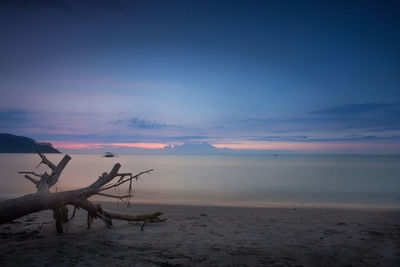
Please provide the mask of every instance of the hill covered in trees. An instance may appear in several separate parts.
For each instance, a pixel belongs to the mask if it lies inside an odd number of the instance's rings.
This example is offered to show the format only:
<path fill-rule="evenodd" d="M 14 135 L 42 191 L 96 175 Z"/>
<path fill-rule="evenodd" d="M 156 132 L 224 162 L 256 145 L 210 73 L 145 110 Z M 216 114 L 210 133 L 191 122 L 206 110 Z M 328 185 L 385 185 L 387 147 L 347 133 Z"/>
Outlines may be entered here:
<path fill-rule="evenodd" d="M 0 153 L 36 153 L 38 150 L 43 153 L 61 153 L 57 149 L 53 148 L 50 143 L 41 143 L 37 142 L 31 138 L 4 133 L 0 133 Z"/>

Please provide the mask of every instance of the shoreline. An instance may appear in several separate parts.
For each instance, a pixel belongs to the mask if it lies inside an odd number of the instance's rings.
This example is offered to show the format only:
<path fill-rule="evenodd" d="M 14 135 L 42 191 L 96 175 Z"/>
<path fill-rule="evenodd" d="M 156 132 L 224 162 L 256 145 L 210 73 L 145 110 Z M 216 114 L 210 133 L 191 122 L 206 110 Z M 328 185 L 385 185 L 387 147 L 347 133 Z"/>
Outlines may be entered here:
<path fill-rule="evenodd" d="M 346 210 L 351 209 L 379 210 L 396 211 L 400 211 L 400 206 L 393 204 L 375 204 L 353 203 L 320 202 L 312 203 L 281 202 L 235 202 L 229 201 L 223 202 L 221 201 L 215 204 L 195 204 L 197 203 L 184 204 L 175 202 L 159 203 L 161 202 L 149 201 L 147 200 L 143 201 L 135 199 L 135 203 L 131 205 L 144 205 L 177 206 L 209 207 L 234 208 L 256 208 L 263 209 L 278 208 L 286 209 L 290 208 L 319 209 L 336 209 L 340 210 L 342 209 Z M 114 203 L 110 201 L 100 201 L 98 202 L 107 203 L 105 202 Z"/>
<path fill-rule="evenodd" d="M 140 199 L 134 198 L 130 201 L 132 206 L 139 205 L 149 205 L 172 206 L 180 207 L 178 206 L 209 207 L 234 208 L 257 208 L 262 209 L 277 208 L 277 209 L 281 208 L 285 209 L 289 208 L 320 209 L 336 209 L 340 210 L 342 209 L 346 210 L 351 209 L 376 210 L 400 211 L 400 206 L 392 203 L 382 204 L 339 202 L 305 202 L 283 201 L 279 202 L 275 201 L 249 201 L 245 202 L 237 201 L 222 201 L 206 203 L 198 203 L 198 201 L 185 204 L 180 201 L 172 201 L 168 200 L 162 201 L 156 201 L 148 199 Z M 96 196 L 91 198 L 92 202 L 117 204 L 117 202 L 111 201 L 107 198 Z M 0 202 L 5 200 L 20 197 L 27 194 L 10 194 L 10 198 L 6 198 L 0 194 Z"/>
<path fill-rule="evenodd" d="M 399 210 L 375 209 L 298 208 L 277 208 L 202 206 L 192 206 L 156 204 L 134 204 L 129 208 L 110 202 L 102 202 L 103 206 L 108 209 L 135 214 L 141 214 L 161 211 L 168 220 L 164 223 L 147 224 L 140 232 L 140 224 L 114 220 L 112 229 L 107 229 L 101 220 L 96 220 L 91 229 L 86 229 L 86 213 L 79 210 L 73 220 L 66 224 L 66 233 L 57 236 L 51 211 L 45 211 L 20 218 L 12 223 L 0 225 L 0 236 L 2 240 L 0 247 L 0 266 L 33 266 L 42 265 L 69 266 L 73 265 L 88 266 L 108 265 L 129 266 L 292 266 L 398 266 L 400 262 L 400 214 Z"/>

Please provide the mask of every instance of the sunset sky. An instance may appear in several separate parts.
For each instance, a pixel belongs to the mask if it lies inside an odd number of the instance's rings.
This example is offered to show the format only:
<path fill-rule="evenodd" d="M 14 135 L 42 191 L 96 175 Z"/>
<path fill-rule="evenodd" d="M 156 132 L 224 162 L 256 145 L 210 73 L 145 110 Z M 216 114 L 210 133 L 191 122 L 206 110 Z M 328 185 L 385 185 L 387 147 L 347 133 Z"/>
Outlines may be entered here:
<path fill-rule="evenodd" d="M 400 1 L 104 1 L 16 1 L 0 1 L 0 132 L 26 136 L 36 140 L 50 142 L 62 150 L 87 151 L 93 149 L 139 148 L 160 149 L 168 145 L 179 145 L 186 142 L 201 141 L 221 148 L 301 152 L 342 153 L 400 153 Z"/>

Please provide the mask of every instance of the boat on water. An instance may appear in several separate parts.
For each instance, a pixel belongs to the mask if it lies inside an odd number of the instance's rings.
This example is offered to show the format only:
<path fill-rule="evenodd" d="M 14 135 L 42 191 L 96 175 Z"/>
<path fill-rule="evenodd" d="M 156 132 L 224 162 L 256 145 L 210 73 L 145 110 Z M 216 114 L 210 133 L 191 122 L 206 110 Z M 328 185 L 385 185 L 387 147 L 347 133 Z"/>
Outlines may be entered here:
<path fill-rule="evenodd" d="M 111 157 L 115 157 L 115 155 L 113 153 L 109 152 L 105 152 L 103 156 L 104 157 L 110 158 Z"/>

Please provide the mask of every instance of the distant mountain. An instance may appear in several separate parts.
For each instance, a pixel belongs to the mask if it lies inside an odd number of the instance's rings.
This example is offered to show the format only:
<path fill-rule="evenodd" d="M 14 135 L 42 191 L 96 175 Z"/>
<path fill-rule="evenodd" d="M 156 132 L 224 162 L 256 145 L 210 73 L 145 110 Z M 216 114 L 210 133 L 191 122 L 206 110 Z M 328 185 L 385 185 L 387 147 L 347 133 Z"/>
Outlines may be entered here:
<path fill-rule="evenodd" d="M 61 153 L 57 149 L 53 148 L 50 143 L 39 143 L 29 138 L 21 136 L 17 136 L 9 134 L 0 133 L 0 153 L 34 153 L 38 150 L 43 153 Z"/>
<path fill-rule="evenodd" d="M 165 153 L 184 154 L 222 154 L 226 155 L 233 154 L 266 154 L 273 155 L 277 153 L 291 153 L 290 151 L 268 150 L 235 149 L 223 148 L 218 148 L 211 144 L 207 142 L 203 141 L 190 141 L 192 142 L 187 142 L 180 145 L 169 145 L 162 149 L 157 151 L 161 151 Z"/>
<path fill-rule="evenodd" d="M 198 154 L 196 153 L 205 154 L 215 154 L 227 152 L 227 149 L 220 149 L 207 142 L 187 142 L 181 145 L 173 145 L 175 146 L 170 145 L 165 147 L 164 151 L 168 153 L 183 153 Z"/>

